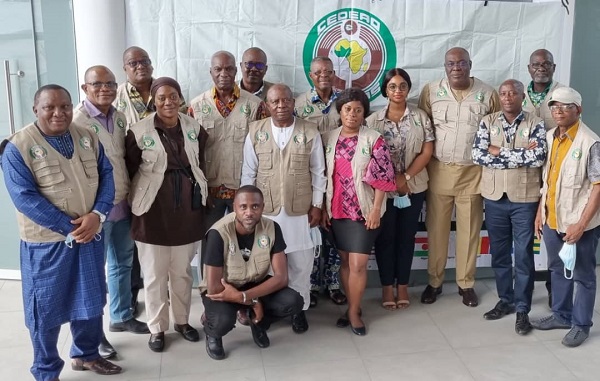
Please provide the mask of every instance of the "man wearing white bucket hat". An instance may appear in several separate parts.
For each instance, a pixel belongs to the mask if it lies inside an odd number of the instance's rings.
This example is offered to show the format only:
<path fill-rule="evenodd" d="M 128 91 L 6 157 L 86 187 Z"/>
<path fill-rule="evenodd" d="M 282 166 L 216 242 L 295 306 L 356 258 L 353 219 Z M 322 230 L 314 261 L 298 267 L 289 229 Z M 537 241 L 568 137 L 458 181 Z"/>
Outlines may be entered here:
<path fill-rule="evenodd" d="M 578 92 L 568 87 L 555 89 L 548 103 L 557 127 L 547 132 L 547 139 L 549 148 L 548 160 L 544 166 L 542 194 L 535 225 L 537 236 L 542 235 L 547 249 L 552 285 L 552 315 L 531 322 L 533 327 L 540 330 L 563 329 L 570 329 L 563 339 L 562 344 L 568 347 L 575 347 L 580 345 L 587 339 L 592 322 L 596 291 L 596 250 L 600 236 L 600 138 L 579 119 L 582 111 L 582 98 Z M 572 253 L 570 259 L 562 254 L 568 252 Z M 574 294 L 575 284 L 578 288 Z"/>

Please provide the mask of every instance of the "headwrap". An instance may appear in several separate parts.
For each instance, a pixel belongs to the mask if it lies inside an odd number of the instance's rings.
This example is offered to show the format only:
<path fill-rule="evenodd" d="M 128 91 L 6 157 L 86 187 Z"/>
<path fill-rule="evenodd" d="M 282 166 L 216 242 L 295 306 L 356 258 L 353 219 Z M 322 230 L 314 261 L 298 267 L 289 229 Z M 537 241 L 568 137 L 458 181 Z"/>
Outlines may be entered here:
<path fill-rule="evenodd" d="M 180 86 L 176 80 L 169 77 L 159 77 L 161 78 L 154 79 L 151 85 L 150 90 L 150 91 L 152 98 L 154 98 L 156 93 L 159 88 L 166 85 L 176 89 L 180 98 L 183 98 L 182 92 Z"/>

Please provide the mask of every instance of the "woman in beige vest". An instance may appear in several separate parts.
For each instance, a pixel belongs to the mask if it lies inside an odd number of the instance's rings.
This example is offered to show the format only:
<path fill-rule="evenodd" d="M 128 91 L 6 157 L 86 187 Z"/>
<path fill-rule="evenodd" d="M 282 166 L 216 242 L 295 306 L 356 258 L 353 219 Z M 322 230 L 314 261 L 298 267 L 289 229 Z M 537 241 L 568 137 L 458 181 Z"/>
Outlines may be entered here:
<path fill-rule="evenodd" d="M 365 126 L 365 116 L 369 111 L 369 100 L 362 90 L 353 88 L 344 90 L 337 99 L 336 107 L 340 115 L 340 127 L 323 135 L 325 149 L 328 181 L 325 207 L 322 220 L 323 228 L 332 230 L 334 243 L 340 254 L 342 262 L 340 271 L 342 283 L 348 299 L 348 310 L 337 322 L 338 327 L 351 326 L 353 334 L 361 336 L 366 334 L 365 325 L 361 318 L 360 304 L 367 280 L 367 263 L 375 240 L 379 231 L 380 219 L 385 210 L 385 192 L 396 190 L 393 168 L 387 146 L 382 136 L 376 131 Z"/>
<path fill-rule="evenodd" d="M 164 349 L 165 337 L 164 333 L 169 327 L 169 304 L 175 321 L 174 329 L 189 341 L 199 341 L 199 332 L 188 324 L 191 301 L 192 275 L 190 263 L 205 232 L 204 223 L 204 207 L 208 193 L 205 176 L 202 171 L 206 133 L 194 119 L 178 112 L 179 102 L 182 97 L 179 84 L 174 79 L 163 77 L 154 80 L 151 87 L 151 96 L 154 101 L 156 112 L 132 126 L 126 138 L 126 165 L 132 181 L 129 199 L 132 209 L 132 236 L 138 248 L 141 267 L 144 275 L 146 309 L 148 324 L 151 334 L 148 344 L 151 351 L 160 352 Z"/>
<path fill-rule="evenodd" d="M 425 167 L 432 156 L 435 137 L 430 120 L 425 112 L 413 106 L 409 106 L 406 101 L 412 85 L 410 77 L 404 69 L 394 68 L 386 73 L 381 88 L 381 94 L 389 100 L 388 105 L 383 109 L 367 117 L 367 125 L 381 133 L 389 146 L 396 179 L 396 192 L 388 193 L 386 212 L 381 221 L 381 232 L 375 243 L 375 251 L 382 289 L 382 305 L 385 309 L 392 310 L 399 308 L 407 308 L 410 304 L 408 290 L 408 286 L 414 252 L 415 237 L 428 183 L 428 175 Z M 396 296 L 394 296 L 394 283 L 396 287 Z"/>

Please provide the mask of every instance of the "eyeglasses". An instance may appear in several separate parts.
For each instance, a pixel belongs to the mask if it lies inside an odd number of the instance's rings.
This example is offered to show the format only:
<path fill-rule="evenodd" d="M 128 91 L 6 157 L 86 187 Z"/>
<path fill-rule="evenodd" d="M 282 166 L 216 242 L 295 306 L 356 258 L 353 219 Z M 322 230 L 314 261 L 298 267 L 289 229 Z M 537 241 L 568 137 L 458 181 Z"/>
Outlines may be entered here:
<path fill-rule="evenodd" d="M 268 100 L 268 103 L 275 107 L 279 105 L 282 101 L 284 104 L 284 105 L 288 105 L 292 103 L 293 103 L 294 99 L 288 98 L 283 98 L 279 99 L 273 100 Z"/>
<path fill-rule="evenodd" d="M 86 83 L 86 85 L 88 85 L 92 87 L 97 90 L 101 89 L 102 88 L 112 89 L 116 89 L 118 85 L 116 82 L 110 81 L 108 82 L 100 82 Z"/>
<path fill-rule="evenodd" d="M 128 63 L 126 64 L 132 68 L 135 68 L 140 65 L 143 67 L 147 67 L 151 65 L 151 60 L 149 59 L 143 59 L 139 60 L 126 62 Z"/>
<path fill-rule="evenodd" d="M 552 112 L 556 112 L 560 110 L 562 112 L 567 112 L 567 111 L 576 107 L 578 107 L 574 104 L 564 104 L 562 105 L 553 105 L 549 106 L 549 108 Z"/>
<path fill-rule="evenodd" d="M 462 60 L 457 62 L 451 61 L 449 61 L 444 63 L 445 67 L 449 68 L 450 69 L 455 68 L 453 67 L 465 68 L 469 67 L 470 63 L 468 61 Z"/>
<path fill-rule="evenodd" d="M 214 66 L 216 67 L 212 67 L 211 70 L 217 73 L 223 72 L 224 71 L 230 74 L 235 74 L 235 73 L 237 70 L 235 66 L 226 66 L 228 67 Z"/>
<path fill-rule="evenodd" d="M 403 92 L 408 90 L 409 88 L 407 83 L 405 82 L 404 82 L 399 85 L 394 84 L 390 84 L 387 86 L 387 90 L 390 92 L 394 93 L 395 92 Z"/>
<path fill-rule="evenodd" d="M 244 65 L 247 70 L 250 70 L 254 68 L 259 71 L 261 71 L 265 69 L 266 68 L 266 64 L 262 62 L 247 61 L 242 63 L 244 64 Z"/>
<path fill-rule="evenodd" d="M 530 63 L 530 67 L 537 70 L 543 67 L 545 69 L 551 69 L 554 65 L 554 63 L 547 61 L 541 63 L 540 62 L 536 62 Z"/>
<path fill-rule="evenodd" d="M 335 72 L 331 70 L 322 70 L 314 72 L 311 73 L 318 77 L 321 76 L 330 76 Z"/>

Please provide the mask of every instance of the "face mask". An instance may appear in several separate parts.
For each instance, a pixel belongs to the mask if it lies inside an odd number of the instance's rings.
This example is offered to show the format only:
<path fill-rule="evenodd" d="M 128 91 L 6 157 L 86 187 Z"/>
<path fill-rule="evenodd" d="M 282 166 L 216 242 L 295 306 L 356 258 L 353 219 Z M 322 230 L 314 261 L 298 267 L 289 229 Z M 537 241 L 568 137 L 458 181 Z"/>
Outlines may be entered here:
<path fill-rule="evenodd" d="M 396 207 L 400 209 L 405 208 L 411 206 L 411 202 L 409 197 L 408 195 L 404 195 L 402 196 L 395 196 L 394 198 L 393 205 Z"/>
<path fill-rule="evenodd" d="M 573 275 L 573 271 L 576 263 L 576 244 L 572 244 L 564 243 L 559 253 L 559 257 L 560 257 L 564 264 L 564 275 L 566 279 L 572 279 Z M 570 276 L 567 275 L 569 270 Z"/>

